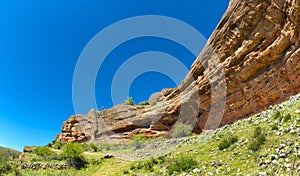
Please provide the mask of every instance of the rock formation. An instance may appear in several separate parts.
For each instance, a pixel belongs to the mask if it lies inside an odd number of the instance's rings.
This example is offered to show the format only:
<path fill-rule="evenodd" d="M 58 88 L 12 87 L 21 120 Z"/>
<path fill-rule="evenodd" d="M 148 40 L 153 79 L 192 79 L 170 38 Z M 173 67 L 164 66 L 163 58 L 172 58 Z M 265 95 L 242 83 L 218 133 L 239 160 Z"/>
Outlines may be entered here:
<path fill-rule="evenodd" d="M 140 106 L 118 105 L 110 109 L 97 112 L 93 110 L 87 115 L 75 115 L 70 118 L 76 118 L 78 131 L 83 133 L 87 141 L 95 141 L 106 136 L 115 137 L 121 139 L 130 136 L 130 131 L 151 134 L 155 136 L 163 135 L 172 129 L 177 120 L 193 125 L 193 132 L 200 133 L 206 129 L 213 129 L 261 111 L 271 105 L 277 104 L 287 99 L 300 91 L 300 50 L 299 46 L 300 36 L 300 0 L 231 0 L 229 7 L 201 53 L 192 66 L 189 73 L 180 86 L 172 89 L 165 89 L 153 95 L 149 101 L 155 102 L 156 106 Z M 57 139 L 65 142 L 74 141 L 82 141 L 82 137 L 73 136 L 74 132 L 70 126 L 66 127 L 70 119 L 63 125 L 63 133 Z"/>
<path fill-rule="evenodd" d="M 74 142 L 85 142 L 87 139 L 86 134 L 84 133 L 79 125 L 79 120 L 77 120 L 77 116 L 78 117 L 78 115 L 74 115 L 76 116 L 71 116 L 68 120 L 63 123 L 62 130 L 62 134 L 58 135 L 57 134 L 56 141 L 60 141 L 65 143 Z M 79 119 L 81 119 L 82 118 L 78 118 Z"/>

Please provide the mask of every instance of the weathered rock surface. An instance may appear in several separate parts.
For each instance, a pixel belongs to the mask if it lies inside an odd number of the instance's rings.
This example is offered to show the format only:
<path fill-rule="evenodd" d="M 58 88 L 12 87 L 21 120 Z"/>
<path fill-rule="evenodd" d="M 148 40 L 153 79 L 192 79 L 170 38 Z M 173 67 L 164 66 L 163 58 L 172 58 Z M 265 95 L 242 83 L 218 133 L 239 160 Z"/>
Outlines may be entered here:
<path fill-rule="evenodd" d="M 96 141 L 109 135 L 117 139 L 121 139 L 130 132 L 139 129 L 147 129 L 155 131 L 163 131 L 163 134 L 171 130 L 178 119 L 194 126 L 193 131 L 199 133 L 206 129 L 213 129 L 259 112 L 272 105 L 280 103 L 300 91 L 300 50 L 299 46 L 300 36 L 300 0 L 231 0 L 228 8 L 206 46 L 193 64 L 188 74 L 180 86 L 172 89 L 165 89 L 150 98 L 150 104 L 157 104 L 153 106 L 140 106 L 118 105 L 110 109 L 97 112 L 93 110 L 88 115 L 78 115 L 72 116 L 77 122 L 71 125 L 70 119 L 64 123 L 62 134 L 56 139 L 65 142 L 76 141 L 83 142 L 82 136 L 88 141 Z M 72 130 L 75 126 L 76 132 Z"/>
<path fill-rule="evenodd" d="M 68 120 L 63 123 L 62 129 L 62 133 L 56 137 L 56 141 L 60 141 L 65 143 L 74 142 L 85 142 L 87 139 L 87 134 L 84 133 L 79 125 L 78 115 L 73 115 L 75 116 L 71 116 Z"/>

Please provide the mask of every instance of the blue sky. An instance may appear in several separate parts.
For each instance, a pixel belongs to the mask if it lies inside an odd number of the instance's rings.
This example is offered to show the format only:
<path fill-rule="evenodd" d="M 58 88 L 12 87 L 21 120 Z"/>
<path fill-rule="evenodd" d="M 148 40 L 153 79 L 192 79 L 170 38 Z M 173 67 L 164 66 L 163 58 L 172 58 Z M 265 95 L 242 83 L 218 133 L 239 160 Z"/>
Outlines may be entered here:
<path fill-rule="evenodd" d="M 0 145 L 14 148 L 21 150 L 24 145 L 44 145 L 52 141 L 60 130 L 62 124 L 70 115 L 74 114 L 72 99 L 72 81 L 75 66 L 82 50 L 93 36 L 106 27 L 120 20 L 141 15 L 162 15 L 178 19 L 189 24 L 198 30 L 207 38 L 211 35 L 227 7 L 229 0 L 213 0 L 209 1 L 189 0 L 185 1 L 179 0 L 150 1 L 146 0 L 117 0 L 103 1 L 95 0 L 85 1 L 81 0 L 63 1 L 54 0 L 48 1 L 27 1 L 5 0 L 0 2 Z M 96 87 L 97 108 L 108 108 L 113 105 L 110 94 L 111 82 L 116 69 L 128 58 L 140 52 L 151 50 L 156 50 L 172 54 L 189 68 L 195 59 L 193 55 L 176 43 L 163 39 L 152 37 L 144 37 L 124 43 L 114 50 L 105 60 L 97 76 Z M 159 91 L 166 87 L 174 87 L 175 83 L 165 75 L 150 72 L 142 75 L 135 80 L 131 86 L 129 94 L 133 97 L 136 102 L 147 100 L 151 93 Z"/>

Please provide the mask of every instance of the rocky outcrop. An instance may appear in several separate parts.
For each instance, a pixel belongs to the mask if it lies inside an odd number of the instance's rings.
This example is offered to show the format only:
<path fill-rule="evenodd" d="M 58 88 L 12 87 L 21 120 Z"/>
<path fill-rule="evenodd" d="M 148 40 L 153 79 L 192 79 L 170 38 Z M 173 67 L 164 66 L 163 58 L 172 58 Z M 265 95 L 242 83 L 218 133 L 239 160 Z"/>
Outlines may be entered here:
<path fill-rule="evenodd" d="M 23 151 L 23 153 L 28 153 L 32 152 L 37 148 L 34 146 L 24 146 Z"/>
<path fill-rule="evenodd" d="M 299 34 L 300 24 L 300 0 L 231 0 L 229 7 L 201 53 L 192 66 L 189 73 L 180 86 L 172 89 L 165 89 L 150 98 L 150 104 L 156 104 L 152 106 L 140 106 L 118 105 L 110 109 L 98 112 L 92 111 L 87 115 L 77 115 L 78 127 L 80 127 L 87 140 L 98 140 L 105 136 L 118 136 L 122 138 L 123 134 L 140 129 L 168 132 L 172 129 L 178 120 L 194 127 L 193 132 L 200 133 L 206 129 L 213 129 L 259 112 L 272 105 L 280 103 L 300 91 L 300 51 L 299 44 L 300 38 Z M 62 127 L 66 134 L 73 139 L 71 128 Z"/>
<path fill-rule="evenodd" d="M 68 120 L 63 123 L 62 129 L 62 133 L 56 137 L 55 141 L 60 141 L 64 143 L 75 142 L 84 142 L 87 140 L 87 136 L 86 135 L 82 130 L 81 126 L 79 126 L 80 116 L 76 115 L 72 116 L 68 119 Z"/>

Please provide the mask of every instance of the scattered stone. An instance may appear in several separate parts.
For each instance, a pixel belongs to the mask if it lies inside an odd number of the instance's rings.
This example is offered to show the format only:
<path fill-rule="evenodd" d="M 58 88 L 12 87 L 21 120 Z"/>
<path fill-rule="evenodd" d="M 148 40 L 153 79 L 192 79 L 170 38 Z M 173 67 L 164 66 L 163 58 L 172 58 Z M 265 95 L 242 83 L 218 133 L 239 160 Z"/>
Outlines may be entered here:
<path fill-rule="evenodd" d="M 107 154 L 102 158 L 107 159 L 109 159 L 114 157 L 115 156 L 111 154 Z"/>

